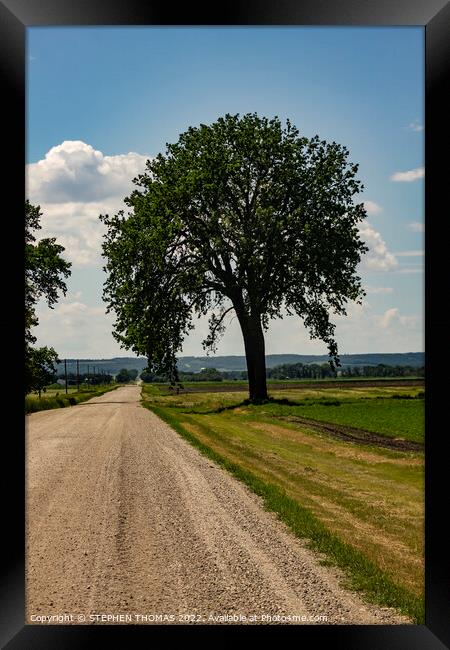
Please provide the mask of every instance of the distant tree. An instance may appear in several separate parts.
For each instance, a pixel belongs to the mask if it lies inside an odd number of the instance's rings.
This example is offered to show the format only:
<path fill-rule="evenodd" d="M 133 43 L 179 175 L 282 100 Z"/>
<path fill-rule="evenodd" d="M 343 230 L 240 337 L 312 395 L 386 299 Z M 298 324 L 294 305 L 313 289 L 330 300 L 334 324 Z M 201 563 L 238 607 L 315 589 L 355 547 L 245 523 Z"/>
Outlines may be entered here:
<path fill-rule="evenodd" d="M 168 377 L 163 375 L 159 375 L 148 371 L 148 369 L 144 369 L 140 375 L 140 379 L 145 383 L 161 383 L 166 382 L 168 381 Z"/>
<path fill-rule="evenodd" d="M 131 380 L 135 380 L 137 378 L 138 374 L 138 370 L 136 369 L 129 369 L 128 372 L 129 376 Z"/>
<path fill-rule="evenodd" d="M 222 381 L 223 379 L 222 374 L 215 368 L 203 368 L 198 374 L 201 381 Z"/>
<path fill-rule="evenodd" d="M 131 377 L 131 373 L 132 372 L 127 369 L 121 369 L 119 373 L 116 376 L 116 381 L 119 383 L 127 383 L 131 381 L 136 377 Z M 137 377 L 137 372 L 136 375 Z"/>
<path fill-rule="evenodd" d="M 66 295 L 67 288 L 63 278 L 67 278 L 70 274 L 70 264 L 61 257 L 64 247 L 55 243 L 56 238 L 45 238 L 36 243 L 35 231 L 41 229 L 40 220 L 41 215 L 40 206 L 34 206 L 26 199 L 25 204 L 25 384 L 24 389 L 26 394 L 40 385 L 43 378 L 49 372 L 52 363 L 56 363 L 57 353 L 53 348 L 45 347 L 37 349 L 31 348 L 37 339 L 31 332 L 32 328 L 38 325 L 38 319 L 36 313 L 36 306 L 39 299 L 43 298 L 49 307 L 53 308 L 58 299 L 58 291 Z"/>
<path fill-rule="evenodd" d="M 359 301 L 364 294 L 356 268 L 366 248 L 358 233 L 358 224 L 366 215 L 363 203 L 355 204 L 353 197 L 363 189 L 356 177 L 358 166 L 348 162 L 348 149 L 336 143 L 302 137 L 288 119 L 284 128 L 278 118 L 270 120 L 251 113 L 241 117 L 228 114 L 211 125 L 188 129 L 175 144 L 168 144 L 166 154 L 147 162 L 147 171 L 134 180 L 137 188 L 125 201 L 131 212 L 99 216 L 107 227 L 103 248 L 108 276 L 103 293 L 109 309 L 116 313 L 114 337 L 125 347 L 148 357 L 150 371 L 165 372 L 173 381 L 177 381 L 176 355 L 192 325 L 193 313 L 210 315 L 210 331 L 204 342 L 205 349 L 215 350 L 227 314 L 233 310 L 241 327 L 246 355 L 250 399 L 256 401 L 267 399 L 264 332 L 272 318 L 280 317 L 283 309 L 302 318 L 312 338 L 321 338 L 328 346 L 331 365 L 339 364 L 337 345 L 328 313 L 345 314 L 348 300 Z"/>

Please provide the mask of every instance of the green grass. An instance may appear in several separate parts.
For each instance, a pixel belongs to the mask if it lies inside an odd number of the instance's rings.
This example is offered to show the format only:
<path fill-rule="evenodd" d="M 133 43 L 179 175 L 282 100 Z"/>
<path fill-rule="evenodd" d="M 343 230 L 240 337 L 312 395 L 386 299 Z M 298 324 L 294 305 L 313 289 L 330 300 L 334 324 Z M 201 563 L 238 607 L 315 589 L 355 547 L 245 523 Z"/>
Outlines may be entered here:
<path fill-rule="evenodd" d="M 49 390 L 42 394 L 41 398 L 34 394 L 30 394 L 25 397 L 25 413 L 28 414 L 40 411 L 65 407 L 75 405 L 90 399 L 101 395 L 118 387 L 118 385 L 101 386 L 97 388 L 91 387 L 81 390 L 78 393 L 76 388 L 68 390 L 68 394 L 66 396 L 64 388 L 60 391 L 54 390 Z"/>
<path fill-rule="evenodd" d="M 195 446 L 225 467 L 263 498 L 267 508 L 276 512 L 298 536 L 308 538 L 312 547 L 325 554 L 330 562 L 344 569 L 351 588 L 363 591 L 368 599 L 381 605 L 396 607 L 419 623 L 423 621 L 423 453 L 402 452 L 344 442 L 308 429 L 305 425 L 278 419 L 281 413 L 318 409 L 317 413 L 334 408 L 362 408 L 372 408 L 395 417 L 406 404 L 423 405 L 420 399 L 392 399 L 393 389 L 379 387 L 332 389 L 292 390 L 289 399 L 293 401 L 308 398 L 310 406 L 271 403 L 255 406 L 245 404 L 246 393 L 204 393 L 164 396 L 157 386 L 145 386 L 143 390 L 144 404 L 164 419 Z M 405 396 L 405 389 L 398 387 L 394 393 Z M 340 407 L 324 404 L 339 399 Z M 392 404 L 392 411 L 385 403 Z"/>
<path fill-rule="evenodd" d="M 274 417 L 298 416 L 321 421 L 354 427 L 389 437 L 400 438 L 416 442 L 424 442 L 424 401 L 420 399 L 394 399 L 390 397 L 381 397 L 377 399 L 347 398 L 333 398 L 329 396 L 318 400 L 310 399 L 300 400 L 297 405 L 270 403 L 261 408 L 253 407 L 257 412 L 261 412 Z"/>

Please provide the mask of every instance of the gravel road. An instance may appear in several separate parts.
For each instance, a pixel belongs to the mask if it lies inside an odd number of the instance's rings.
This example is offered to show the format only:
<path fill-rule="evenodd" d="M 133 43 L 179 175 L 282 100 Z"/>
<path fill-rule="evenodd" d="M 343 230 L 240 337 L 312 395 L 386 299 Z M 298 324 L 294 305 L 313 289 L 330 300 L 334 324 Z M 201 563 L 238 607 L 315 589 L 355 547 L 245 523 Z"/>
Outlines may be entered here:
<path fill-rule="evenodd" d="M 338 570 L 319 565 L 319 559 L 272 514 L 263 510 L 261 500 L 236 480 L 193 448 L 166 424 L 140 405 L 140 388 L 129 385 L 73 407 L 27 415 L 26 436 L 27 497 L 26 614 L 28 623 L 201 623 L 324 623 L 385 624 L 409 622 L 392 611 L 364 604 L 358 596 L 341 588 Z"/>

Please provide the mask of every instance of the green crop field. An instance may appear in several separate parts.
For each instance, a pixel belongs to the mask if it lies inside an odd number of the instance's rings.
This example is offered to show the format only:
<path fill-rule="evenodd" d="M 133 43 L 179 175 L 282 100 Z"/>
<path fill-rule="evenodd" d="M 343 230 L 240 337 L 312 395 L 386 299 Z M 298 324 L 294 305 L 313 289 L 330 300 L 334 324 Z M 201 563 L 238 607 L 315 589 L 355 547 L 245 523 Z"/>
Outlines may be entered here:
<path fill-rule="evenodd" d="M 416 443 L 424 440 L 423 387 L 303 388 L 277 391 L 275 387 L 271 388 L 272 401 L 258 406 L 247 404 L 245 392 L 195 393 L 168 395 L 156 385 L 145 385 L 143 389 L 143 403 L 163 418 L 188 440 L 226 468 L 264 498 L 266 507 L 275 511 L 297 535 L 304 537 L 332 563 L 343 568 L 349 585 L 360 590 L 371 600 L 380 604 L 397 607 L 417 622 L 423 622 L 424 563 L 423 558 L 424 495 L 424 474 L 423 451 L 406 451 L 346 441 L 297 421 L 296 417 L 354 427 L 383 435 L 389 443 L 389 438 L 402 438 Z"/>
<path fill-rule="evenodd" d="M 273 417 L 298 416 L 326 422 L 358 428 L 385 436 L 420 442 L 424 442 L 424 412 L 423 387 L 400 387 L 395 389 L 389 388 L 358 388 L 335 391 L 329 389 L 325 395 L 299 395 L 293 391 L 273 392 L 274 398 L 291 400 L 294 404 L 270 403 L 263 408 L 262 412 Z M 261 412 L 258 406 L 255 411 Z"/>

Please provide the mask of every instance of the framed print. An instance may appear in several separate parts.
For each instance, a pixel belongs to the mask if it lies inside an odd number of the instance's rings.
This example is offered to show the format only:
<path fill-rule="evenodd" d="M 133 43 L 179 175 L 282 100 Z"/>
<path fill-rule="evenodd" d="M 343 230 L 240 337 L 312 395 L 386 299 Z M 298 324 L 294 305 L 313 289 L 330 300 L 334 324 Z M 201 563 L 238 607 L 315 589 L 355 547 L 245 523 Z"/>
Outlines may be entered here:
<path fill-rule="evenodd" d="M 444 345 L 449 324 L 444 307 L 446 175 L 444 137 L 449 112 L 450 9 L 446 1 L 234 3 L 201 12 L 195 7 L 174 12 L 159 3 L 37 2 L 2 0 L 0 42 L 7 144 L 4 274 L 5 303 L 2 324 L 8 359 L 4 369 L 6 467 L 2 642 L 5 648 L 97 647 L 107 636 L 142 642 L 154 634 L 218 634 L 230 641 L 235 633 L 293 633 L 300 642 L 332 644 L 338 648 L 450 648 L 448 552 L 444 527 L 448 488 L 445 481 Z M 25 198 L 25 252 L 23 223 L 18 218 Z M 26 432 L 23 427 L 24 367 Z"/>

